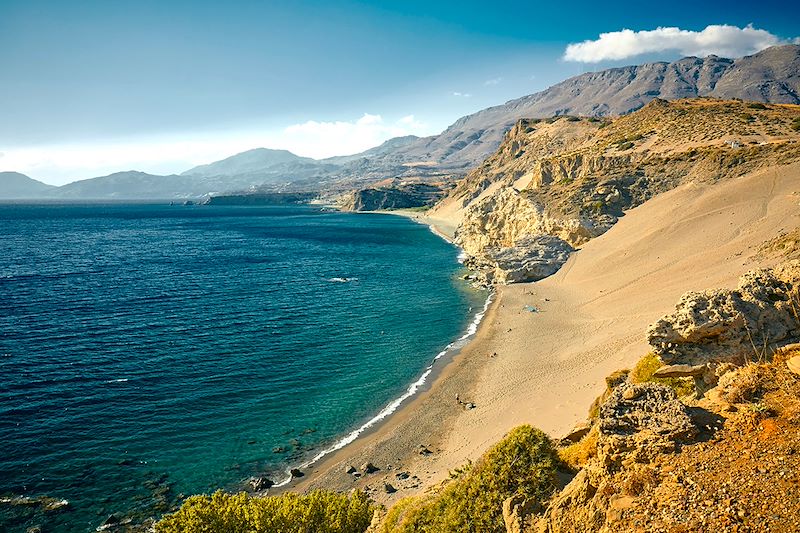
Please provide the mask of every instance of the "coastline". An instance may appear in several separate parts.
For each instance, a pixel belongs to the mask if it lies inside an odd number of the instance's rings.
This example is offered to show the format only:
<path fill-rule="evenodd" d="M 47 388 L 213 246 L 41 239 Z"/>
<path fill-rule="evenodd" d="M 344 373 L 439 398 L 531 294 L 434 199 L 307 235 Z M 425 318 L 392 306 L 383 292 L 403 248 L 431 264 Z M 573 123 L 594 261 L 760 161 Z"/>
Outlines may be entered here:
<path fill-rule="evenodd" d="M 743 272 L 768 263 L 755 255 L 761 244 L 774 237 L 775 228 L 792 226 L 796 212 L 792 168 L 759 172 L 715 186 L 688 184 L 662 194 L 627 212 L 614 227 L 577 250 L 557 273 L 539 282 L 501 286 L 472 340 L 446 365 L 426 390 L 419 393 L 373 431 L 311 467 L 289 487 L 301 491 L 322 488 L 343 491 L 360 488 L 378 502 L 389 505 L 403 497 L 415 495 L 448 478 L 449 472 L 477 458 L 517 425 L 531 424 L 553 437 L 560 437 L 586 418 L 589 406 L 605 387 L 605 377 L 618 369 L 629 367 L 650 350 L 643 333 L 651 323 L 672 310 L 683 292 L 711 287 L 734 288 Z M 347 473 L 351 466 L 361 472 L 367 462 L 379 469 L 373 473 L 356 476 Z M 436 224 L 423 216 L 412 212 L 417 222 Z M 463 402 L 475 404 L 475 409 L 466 409 Z"/>
<path fill-rule="evenodd" d="M 396 442 L 385 446 L 385 453 L 374 453 L 376 443 L 389 443 L 398 430 L 408 425 L 417 425 L 412 414 L 421 409 L 428 414 L 432 411 L 428 407 L 431 402 L 444 404 L 442 384 L 445 380 L 456 381 L 463 388 L 468 389 L 479 364 L 468 373 L 463 369 L 472 352 L 480 351 L 480 339 L 487 335 L 485 324 L 491 320 L 495 313 L 499 295 L 497 291 L 489 291 L 483 307 L 475 313 L 465 332 L 434 357 L 418 379 L 409 385 L 404 394 L 393 400 L 376 415 L 358 428 L 352 431 L 318 453 L 314 457 L 295 467 L 303 472 L 303 477 L 280 480 L 269 491 L 273 494 L 289 490 L 304 491 L 322 487 L 330 489 L 347 490 L 348 481 L 357 480 L 348 474 L 344 480 L 335 481 L 331 479 L 332 470 L 344 462 L 357 463 L 361 455 L 365 458 L 362 462 L 381 462 L 388 465 L 387 470 L 402 470 L 402 464 L 392 465 L 386 462 L 393 455 L 401 463 L 411 462 L 407 458 L 403 461 Z M 445 221 L 437 221 L 417 212 L 405 210 L 367 211 L 358 213 L 401 216 L 425 225 L 436 235 L 459 249 L 459 258 L 463 252 L 454 243 L 454 227 Z M 444 435 L 444 431 L 436 431 L 436 427 L 430 427 L 425 433 L 429 442 L 439 442 Z M 455 418 L 452 413 L 435 416 L 436 425 L 443 429 Z M 418 456 L 422 447 L 429 449 L 440 447 L 436 444 L 424 445 L 421 441 L 415 450 Z M 467 402 L 452 401 L 454 405 L 463 410 Z M 359 488 L 370 490 L 365 485 Z"/>

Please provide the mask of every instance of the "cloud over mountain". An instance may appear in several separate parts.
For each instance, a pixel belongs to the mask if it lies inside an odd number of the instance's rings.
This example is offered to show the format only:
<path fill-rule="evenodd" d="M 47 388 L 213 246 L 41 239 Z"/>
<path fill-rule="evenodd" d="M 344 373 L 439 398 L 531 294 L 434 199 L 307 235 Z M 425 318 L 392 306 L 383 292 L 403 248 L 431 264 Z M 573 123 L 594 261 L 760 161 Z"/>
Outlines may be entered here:
<path fill-rule="evenodd" d="M 789 42 L 765 30 L 755 28 L 751 25 L 741 28 L 729 25 L 710 25 L 700 31 L 685 30 L 677 27 L 659 27 L 654 30 L 635 31 L 628 29 L 600 34 L 599 39 L 570 44 L 566 48 L 563 58 L 568 61 L 595 63 L 606 60 L 619 60 L 649 53 L 668 52 L 677 52 L 685 56 L 698 56 L 717 55 L 725 57 L 738 57 L 752 54 L 769 47 Z"/>

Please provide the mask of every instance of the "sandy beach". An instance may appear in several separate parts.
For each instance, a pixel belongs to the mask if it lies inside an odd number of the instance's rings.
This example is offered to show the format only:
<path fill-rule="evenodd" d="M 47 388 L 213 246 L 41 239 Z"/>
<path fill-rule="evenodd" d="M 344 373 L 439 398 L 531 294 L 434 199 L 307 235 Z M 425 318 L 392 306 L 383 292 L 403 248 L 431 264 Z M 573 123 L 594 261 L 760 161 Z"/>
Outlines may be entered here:
<path fill-rule="evenodd" d="M 797 164 L 711 185 L 688 184 L 661 195 L 628 212 L 611 230 L 577 250 L 557 274 L 539 282 L 500 287 L 474 339 L 441 371 L 428 389 L 415 396 L 377 429 L 309 468 L 305 476 L 290 486 L 297 491 L 320 487 L 343 490 L 359 487 L 368 491 L 377 501 L 388 503 L 418 492 L 448 476 L 449 471 L 475 459 L 513 427 L 527 422 L 558 438 L 584 419 L 590 404 L 603 389 L 605 376 L 618 369 L 628 367 L 648 351 L 644 333 L 648 325 L 672 309 L 684 291 L 733 286 L 742 272 L 775 262 L 776 258 L 756 259 L 760 246 L 780 232 L 797 228 L 800 196 L 797 178 L 800 168 Z M 445 236 L 451 236 L 458 220 L 429 218 L 414 212 L 412 217 L 431 225 Z M 380 470 L 357 478 L 345 472 L 350 465 L 358 469 L 369 461 Z M 474 402 L 475 409 L 465 409 L 463 402 Z M 387 493 L 386 482 L 397 491 Z M 532 305 L 536 313 L 523 309 Z"/>

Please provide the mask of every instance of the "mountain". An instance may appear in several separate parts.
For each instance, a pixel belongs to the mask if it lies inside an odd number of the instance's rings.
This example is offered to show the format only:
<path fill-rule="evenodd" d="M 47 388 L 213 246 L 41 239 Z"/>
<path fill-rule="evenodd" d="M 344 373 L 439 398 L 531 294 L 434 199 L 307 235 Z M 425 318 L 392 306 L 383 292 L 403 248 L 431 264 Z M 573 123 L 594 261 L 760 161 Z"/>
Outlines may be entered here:
<path fill-rule="evenodd" d="M 49 197 L 56 188 L 56 187 L 42 183 L 18 172 L 0 172 L 0 199 L 35 199 Z"/>
<path fill-rule="evenodd" d="M 470 256 L 466 264 L 478 271 L 477 278 L 485 283 L 499 282 L 533 281 L 557 270 L 568 256 L 562 252 L 579 247 L 610 229 L 627 211 L 664 192 L 690 182 L 698 186 L 730 180 L 756 171 L 800 162 L 800 106 L 753 103 L 739 100 L 703 99 L 655 100 L 631 114 L 613 118 L 552 117 L 548 119 L 522 119 L 510 130 L 499 149 L 467 175 L 428 214 L 433 218 L 447 220 L 456 229 L 454 241 Z"/>
<path fill-rule="evenodd" d="M 160 176 L 137 171 L 123 171 L 104 176 L 84 180 L 76 181 L 60 187 L 56 190 L 54 196 L 69 199 L 163 199 L 198 195 L 200 184 L 191 178 L 176 175 Z"/>
<path fill-rule="evenodd" d="M 323 161 L 338 164 L 348 163 L 362 159 L 369 159 L 375 157 L 387 155 L 407 147 L 418 141 L 420 137 L 412 135 L 398 137 L 392 138 L 384 142 L 380 145 L 357 154 L 342 156 L 336 156 L 324 159 Z"/>
<path fill-rule="evenodd" d="M 440 168 L 468 169 L 479 163 L 498 148 L 505 134 L 517 120 L 524 118 L 545 118 L 557 115 L 604 116 L 626 114 L 641 108 L 655 98 L 670 100 L 705 96 L 727 99 L 737 98 L 770 103 L 800 103 L 800 45 L 786 45 L 766 49 L 754 55 L 736 59 L 726 59 L 711 55 L 705 58 L 689 57 L 673 62 L 658 62 L 587 73 L 568 79 L 545 90 L 461 118 L 439 135 L 420 139 L 390 154 L 394 165 L 398 159 L 405 162 L 436 161 Z M 379 166 L 381 160 L 372 163 Z"/>
<path fill-rule="evenodd" d="M 800 103 L 800 44 L 768 48 L 751 56 L 737 59 L 688 57 L 674 62 L 660 62 L 616 68 L 579 75 L 539 92 L 461 118 L 439 135 L 422 138 L 411 136 L 395 138 L 362 153 L 319 160 L 298 156 L 286 150 L 254 149 L 205 165 L 192 168 L 179 175 L 158 176 L 132 171 L 77 182 L 55 189 L 22 189 L 21 194 L 49 195 L 66 198 L 105 198 L 156 199 L 196 197 L 223 192 L 301 192 L 315 190 L 333 196 L 389 178 L 428 183 L 450 182 L 465 175 L 497 150 L 507 132 L 520 119 L 551 117 L 555 115 L 606 116 L 625 115 L 641 108 L 654 99 L 672 100 L 699 97 L 749 100 L 770 103 Z M 10 194 L 0 190 L 0 198 Z"/>
<path fill-rule="evenodd" d="M 181 173 L 182 176 L 232 176 L 262 172 L 270 173 L 280 168 L 288 168 L 293 165 L 312 164 L 317 164 L 317 160 L 298 156 L 286 150 L 276 150 L 264 148 L 258 148 L 243 152 L 213 163 L 198 166 Z"/>

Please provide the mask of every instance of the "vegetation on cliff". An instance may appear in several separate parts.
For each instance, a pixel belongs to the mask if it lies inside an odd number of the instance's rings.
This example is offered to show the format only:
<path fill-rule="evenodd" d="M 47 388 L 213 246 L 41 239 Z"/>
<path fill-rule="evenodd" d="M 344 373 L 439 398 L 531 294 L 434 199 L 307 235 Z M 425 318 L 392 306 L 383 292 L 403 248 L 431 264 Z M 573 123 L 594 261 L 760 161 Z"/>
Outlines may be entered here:
<path fill-rule="evenodd" d="M 401 500 L 389 512 L 383 524 L 383 532 L 412 532 L 423 531 L 432 533 L 464 531 L 505 532 L 503 516 L 503 502 L 510 497 L 518 497 L 533 502 L 545 502 L 555 490 L 558 459 L 548 435 L 527 425 L 515 429 L 491 449 L 475 465 L 467 465 L 455 474 L 455 478 L 428 494 Z"/>
<path fill-rule="evenodd" d="M 218 491 L 211 495 L 193 496 L 186 500 L 178 511 L 165 517 L 156 524 L 156 533 L 293 533 L 298 532 L 331 533 L 362 533 L 367 529 L 373 514 L 373 505 L 363 493 L 357 491 L 347 496 L 327 491 L 314 491 L 304 495 L 292 493 L 268 497 L 253 497 L 245 493 L 233 494 Z"/>

